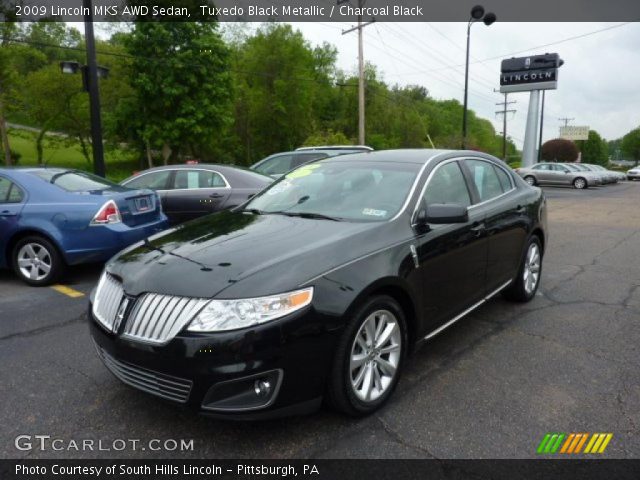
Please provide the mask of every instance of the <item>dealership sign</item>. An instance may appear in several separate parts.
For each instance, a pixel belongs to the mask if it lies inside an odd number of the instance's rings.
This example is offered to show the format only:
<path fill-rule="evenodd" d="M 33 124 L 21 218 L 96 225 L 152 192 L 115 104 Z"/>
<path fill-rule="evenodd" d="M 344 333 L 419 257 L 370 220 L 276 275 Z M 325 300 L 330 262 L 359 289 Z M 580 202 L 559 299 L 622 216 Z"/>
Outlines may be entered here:
<path fill-rule="evenodd" d="M 580 140 L 588 140 L 589 130 L 589 126 L 560 126 L 560 138 L 573 141 Z"/>
<path fill-rule="evenodd" d="M 558 54 L 554 53 L 534 56 L 505 59 L 501 62 L 500 93 L 506 93 L 538 90 L 557 89 L 558 69 L 563 63 Z"/>

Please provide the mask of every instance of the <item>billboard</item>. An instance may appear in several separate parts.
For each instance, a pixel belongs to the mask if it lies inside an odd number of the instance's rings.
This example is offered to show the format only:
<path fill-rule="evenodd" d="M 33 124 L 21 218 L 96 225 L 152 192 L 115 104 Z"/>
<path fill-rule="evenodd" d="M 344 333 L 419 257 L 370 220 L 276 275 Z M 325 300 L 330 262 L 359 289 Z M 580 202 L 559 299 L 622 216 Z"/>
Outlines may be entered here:
<path fill-rule="evenodd" d="M 560 130 L 560 138 L 573 141 L 580 140 L 588 140 L 588 137 L 590 128 L 587 126 L 561 126 L 559 130 Z"/>
<path fill-rule="evenodd" d="M 557 53 L 550 54 L 545 54 L 526 57 L 512 58 L 503 60 L 501 64 L 500 87 L 500 93 L 506 93 L 538 90 L 557 89 L 558 69 L 564 62 L 559 57 Z"/>

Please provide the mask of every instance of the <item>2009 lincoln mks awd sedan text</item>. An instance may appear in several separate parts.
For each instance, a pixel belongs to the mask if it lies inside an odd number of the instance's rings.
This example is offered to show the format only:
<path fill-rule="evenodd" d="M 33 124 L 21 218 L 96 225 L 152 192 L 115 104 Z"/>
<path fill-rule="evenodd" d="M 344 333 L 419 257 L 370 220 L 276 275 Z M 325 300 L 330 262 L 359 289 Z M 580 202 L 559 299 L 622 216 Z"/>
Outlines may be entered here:
<path fill-rule="evenodd" d="M 323 399 L 335 408 L 352 415 L 363 415 L 378 409 L 392 394 L 408 355 L 412 350 L 499 292 L 516 301 L 530 301 L 538 287 L 546 235 L 546 206 L 542 190 L 528 185 L 499 159 L 473 151 L 398 150 L 364 153 L 321 160 L 292 171 L 240 207 L 186 223 L 131 246 L 109 261 L 90 302 L 90 327 L 99 357 L 118 379 L 138 389 L 209 414 L 238 418 L 256 418 L 306 412 L 317 408 Z"/>

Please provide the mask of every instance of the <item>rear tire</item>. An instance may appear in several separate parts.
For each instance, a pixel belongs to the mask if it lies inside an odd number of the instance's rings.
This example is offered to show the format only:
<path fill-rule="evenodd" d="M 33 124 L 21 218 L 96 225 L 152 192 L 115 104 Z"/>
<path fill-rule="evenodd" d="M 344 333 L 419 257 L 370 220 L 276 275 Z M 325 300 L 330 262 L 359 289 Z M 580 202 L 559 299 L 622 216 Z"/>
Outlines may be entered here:
<path fill-rule="evenodd" d="M 357 417 L 368 415 L 382 407 L 390 397 L 395 389 L 403 367 L 408 347 L 406 320 L 402 308 L 392 297 L 383 295 L 373 297 L 358 309 L 344 331 L 339 341 L 327 387 L 327 401 L 335 409 L 352 416 Z"/>
<path fill-rule="evenodd" d="M 21 280 L 32 286 L 45 286 L 53 283 L 62 275 L 65 266 L 62 257 L 54 244 L 44 237 L 37 235 L 32 235 L 20 239 L 14 246 L 12 252 L 12 261 L 14 270 Z"/>
<path fill-rule="evenodd" d="M 584 189 L 588 188 L 587 180 L 581 177 L 579 177 L 573 180 L 573 187 L 576 189 Z"/>
<path fill-rule="evenodd" d="M 542 264 L 543 254 L 540 239 L 534 234 L 529 240 L 516 277 L 508 288 L 503 291 L 503 296 L 509 300 L 519 302 L 529 302 L 535 295 L 539 286 L 542 269 Z"/>
<path fill-rule="evenodd" d="M 535 177 L 529 175 L 529 176 L 524 177 L 525 182 L 526 182 L 531 186 L 536 186 L 537 182 L 535 178 Z"/>

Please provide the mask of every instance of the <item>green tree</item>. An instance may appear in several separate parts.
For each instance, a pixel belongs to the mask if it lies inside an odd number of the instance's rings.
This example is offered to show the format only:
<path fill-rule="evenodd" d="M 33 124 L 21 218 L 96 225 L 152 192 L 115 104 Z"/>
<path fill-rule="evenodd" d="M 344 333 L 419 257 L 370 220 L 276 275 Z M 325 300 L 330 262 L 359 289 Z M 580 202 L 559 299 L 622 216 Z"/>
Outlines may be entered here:
<path fill-rule="evenodd" d="M 621 147 L 624 155 L 630 159 L 635 161 L 635 165 L 637 166 L 640 159 L 640 128 L 636 128 L 628 133 L 622 138 Z"/>
<path fill-rule="evenodd" d="M 229 102 L 231 93 L 231 85 L 228 60 L 228 50 L 217 31 L 218 25 L 214 22 L 137 22 L 131 33 L 123 38 L 128 53 L 133 56 L 130 65 L 129 76 L 135 99 L 129 102 L 129 108 L 122 111 L 135 114 L 135 135 L 146 147 L 148 159 L 152 148 L 162 149 L 164 162 L 177 160 L 181 154 L 200 155 L 214 141 L 230 120 Z"/>
<path fill-rule="evenodd" d="M 581 153 L 581 162 L 601 165 L 606 166 L 608 163 L 608 150 L 606 141 L 594 130 L 590 130 L 588 136 L 587 140 L 577 142 L 577 146 Z"/>

